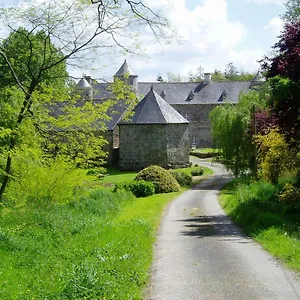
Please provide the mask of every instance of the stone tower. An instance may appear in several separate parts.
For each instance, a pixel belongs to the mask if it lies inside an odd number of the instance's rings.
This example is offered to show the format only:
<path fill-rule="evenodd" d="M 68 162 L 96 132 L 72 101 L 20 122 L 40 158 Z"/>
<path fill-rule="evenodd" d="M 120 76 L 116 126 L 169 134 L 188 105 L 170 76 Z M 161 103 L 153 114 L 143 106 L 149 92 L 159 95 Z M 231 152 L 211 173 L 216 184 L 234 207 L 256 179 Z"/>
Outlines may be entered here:
<path fill-rule="evenodd" d="M 83 100 L 89 100 L 93 99 L 93 89 L 89 82 L 83 77 L 79 81 L 76 85 L 76 89 L 79 93 L 81 96 Z"/>
<path fill-rule="evenodd" d="M 159 165 L 165 168 L 169 168 L 184 167 L 189 165 L 189 143 L 188 126 L 189 122 L 173 108 L 160 96 L 154 91 L 153 86 L 141 102 L 135 107 L 133 116 L 130 120 L 126 120 L 119 122 L 120 137 L 119 158 L 119 166 L 121 170 L 133 170 L 137 171 L 145 167 L 152 165 Z"/>
<path fill-rule="evenodd" d="M 114 78 L 117 78 L 124 81 L 132 87 L 132 91 L 136 93 L 138 90 L 138 75 L 134 74 L 134 73 L 127 63 L 126 58 L 124 62 L 122 65 L 119 70 L 118 70 L 114 76 Z"/>

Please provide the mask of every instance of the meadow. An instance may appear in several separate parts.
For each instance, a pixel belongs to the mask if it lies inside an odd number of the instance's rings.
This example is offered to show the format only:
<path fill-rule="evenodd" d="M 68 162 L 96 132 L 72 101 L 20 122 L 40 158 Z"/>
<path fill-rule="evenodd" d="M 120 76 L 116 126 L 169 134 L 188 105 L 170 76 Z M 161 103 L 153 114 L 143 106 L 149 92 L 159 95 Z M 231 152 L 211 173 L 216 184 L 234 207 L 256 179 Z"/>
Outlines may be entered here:
<path fill-rule="evenodd" d="M 105 177 L 98 181 L 92 176 L 87 176 L 85 183 L 85 192 L 66 203 L 45 203 L 37 202 L 20 206 L 4 205 L 0 206 L 0 299 L 141 299 L 148 282 L 153 252 L 153 245 L 163 210 L 167 204 L 186 188 L 182 188 L 180 192 L 164 194 L 158 194 L 143 198 L 136 198 L 130 193 L 125 191 L 114 193 L 110 189 L 115 183 L 129 182 L 135 177 L 136 173 L 121 173 L 111 169 Z M 211 174 L 211 170 L 205 168 L 204 176 Z M 188 173 L 195 167 L 183 170 Z"/>

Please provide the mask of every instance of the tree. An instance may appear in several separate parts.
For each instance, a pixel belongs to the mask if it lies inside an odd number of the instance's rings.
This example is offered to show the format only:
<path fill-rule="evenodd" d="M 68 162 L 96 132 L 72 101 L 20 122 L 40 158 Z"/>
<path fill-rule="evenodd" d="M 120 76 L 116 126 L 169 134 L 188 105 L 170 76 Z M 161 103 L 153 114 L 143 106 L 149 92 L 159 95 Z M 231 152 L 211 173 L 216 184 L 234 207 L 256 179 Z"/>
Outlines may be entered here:
<path fill-rule="evenodd" d="M 261 62 L 263 69 L 267 70 L 267 78 L 271 78 L 280 75 L 290 79 L 298 83 L 300 82 L 300 21 L 293 23 L 288 23 L 286 24 L 282 33 L 279 37 L 279 41 L 272 47 L 276 50 L 277 55 L 273 57 L 265 57 Z"/>
<path fill-rule="evenodd" d="M 299 100 L 300 94 L 300 22 L 287 23 L 286 24 L 278 42 L 273 47 L 278 53 L 273 57 L 265 57 L 261 62 L 262 68 L 266 70 L 267 77 L 270 87 L 270 95 L 268 103 L 278 118 L 280 126 L 288 136 L 290 140 L 299 141 L 300 137 L 300 102 Z"/>
<path fill-rule="evenodd" d="M 263 97 L 256 91 L 251 91 L 246 94 L 241 94 L 238 104 L 222 104 L 213 109 L 210 115 L 210 119 L 212 127 L 212 132 L 215 145 L 222 150 L 223 161 L 226 167 L 232 171 L 235 176 L 237 176 L 248 173 L 250 170 L 254 175 L 256 171 L 255 156 L 256 158 L 256 150 L 253 141 L 253 135 L 250 134 L 249 129 L 253 115 L 253 106 L 258 107 L 263 107 L 264 105 Z"/>
<path fill-rule="evenodd" d="M 289 0 L 285 3 L 286 11 L 283 16 L 282 16 L 285 21 L 290 22 L 295 22 L 300 21 L 300 1 L 298 0 Z"/>
<path fill-rule="evenodd" d="M 149 26 L 155 37 L 160 38 L 167 35 L 168 24 L 166 20 L 147 6 L 141 1 L 137 2 L 128 0 L 124 2 L 116 0 L 112 1 L 86 1 L 82 0 L 66 1 L 52 0 L 54 1 L 29 1 L 22 6 L 17 5 L 1 9 L 0 19 L 3 29 L 5 24 L 11 33 L 8 39 L 1 42 L 0 47 L 1 66 L 5 71 L 5 75 L 1 85 L 4 89 L 1 93 L 6 95 L 7 113 L 16 116 L 10 121 L 12 128 L 6 127 L 0 131 L 1 142 L 7 142 L 4 153 L 1 158 L 2 170 L 0 193 L 0 200 L 3 200 L 3 196 L 8 183 L 12 176 L 12 161 L 17 149 L 21 150 L 19 141 L 26 136 L 24 130 L 28 122 L 34 126 L 29 126 L 37 134 L 42 133 L 44 128 L 37 128 L 42 124 L 46 124 L 45 119 L 40 122 L 31 121 L 44 117 L 46 113 L 41 113 L 41 107 L 45 108 L 44 104 L 54 99 L 62 99 L 57 90 L 52 85 L 62 81 L 55 82 L 58 69 L 64 70 L 64 63 L 74 64 L 75 59 L 83 59 L 86 51 L 99 50 L 103 51 L 120 49 L 132 52 L 132 44 L 123 44 L 124 38 L 136 36 L 144 26 Z M 93 111 L 94 107 L 85 103 L 82 116 L 87 116 L 82 120 L 89 120 L 92 124 L 97 114 Z M 79 108 L 74 104 L 72 108 L 67 108 L 66 112 L 78 112 L 77 122 L 79 118 Z M 14 48 L 14 44 L 19 45 L 23 40 L 25 47 Z M 72 126 L 71 121 L 67 117 L 66 124 Z M 11 105 L 14 101 L 18 103 L 15 108 Z M 110 103 L 108 101 L 103 107 L 109 107 Z M 23 28 L 18 27 L 21 23 Z M 18 53 L 15 55 L 13 49 Z M 64 74 L 60 72 L 59 77 Z"/>
<path fill-rule="evenodd" d="M 204 68 L 201 66 L 200 66 L 196 69 L 198 70 L 194 73 L 191 71 L 189 71 L 189 81 L 192 82 L 201 82 L 203 80 L 204 76 Z"/>
<path fill-rule="evenodd" d="M 167 82 L 171 83 L 182 82 L 183 80 L 180 74 L 179 73 L 175 74 L 171 72 L 167 72 Z"/>
<path fill-rule="evenodd" d="M 212 74 L 212 81 L 227 81 L 227 80 L 224 75 L 220 70 L 217 69 L 216 68 Z"/>

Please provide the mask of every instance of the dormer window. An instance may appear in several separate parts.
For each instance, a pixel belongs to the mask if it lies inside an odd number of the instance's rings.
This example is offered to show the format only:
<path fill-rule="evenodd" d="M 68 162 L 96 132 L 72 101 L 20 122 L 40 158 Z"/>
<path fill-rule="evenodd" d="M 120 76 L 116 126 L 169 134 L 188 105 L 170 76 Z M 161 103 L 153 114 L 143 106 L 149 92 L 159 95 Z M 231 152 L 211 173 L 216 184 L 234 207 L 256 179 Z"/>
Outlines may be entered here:
<path fill-rule="evenodd" d="M 160 94 L 160 95 L 164 100 L 166 98 L 166 94 L 163 90 Z"/>
<path fill-rule="evenodd" d="M 193 100 L 195 95 L 193 91 L 191 91 L 188 96 L 186 100 L 186 101 L 190 101 Z"/>
<path fill-rule="evenodd" d="M 218 100 L 218 102 L 223 102 L 227 96 L 227 92 L 224 90 L 220 96 Z"/>

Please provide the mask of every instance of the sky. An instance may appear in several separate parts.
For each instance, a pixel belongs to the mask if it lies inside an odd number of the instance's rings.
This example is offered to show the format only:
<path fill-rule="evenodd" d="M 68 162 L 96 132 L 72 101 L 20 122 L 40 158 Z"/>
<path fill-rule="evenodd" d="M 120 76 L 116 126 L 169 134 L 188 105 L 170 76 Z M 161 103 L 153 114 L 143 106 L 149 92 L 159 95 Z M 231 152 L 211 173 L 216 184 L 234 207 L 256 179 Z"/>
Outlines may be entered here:
<path fill-rule="evenodd" d="M 151 0 L 145 0 L 152 6 L 161 10 L 169 20 L 178 33 L 179 38 L 174 40 L 169 44 L 152 42 L 146 34 L 141 37 L 141 46 L 144 51 L 143 56 L 123 54 L 108 59 L 102 58 L 95 61 L 91 70 L 85 66 L 82 70 L 70 68 L 68 72 L 75 77 L 81 77 L 83 73 L 94 78 L 102 78 L 110 80 L 126 58 L 129 65 L 139 77 L 139 81 L 155 81 L 159 74 L 166 80 L 168 72 L 181 76 L 184 80 L 188 80 L 188 75 L 190 71 L 194 73 L 200 65 L 206 72 L 212 72 L 216 69 L 223 71 L 229 62 L 233 62 L 238 69 L 250 72 L 256 72 L 259 67 L 258 60 L 272 51 L 271 47 L 275 44 L 282 29 L 283 24 L 280 17 L 285 11 L 283 0 Z M 11 4 L 13 0 L 0 0 L 0 4 Z"/>

